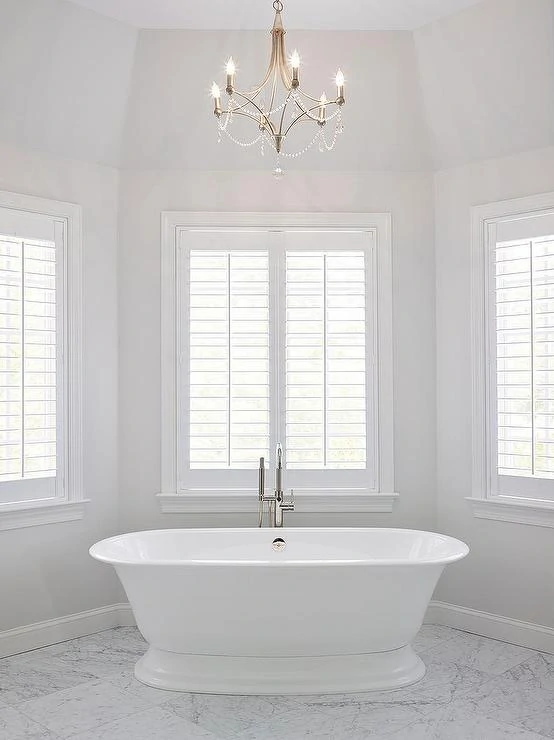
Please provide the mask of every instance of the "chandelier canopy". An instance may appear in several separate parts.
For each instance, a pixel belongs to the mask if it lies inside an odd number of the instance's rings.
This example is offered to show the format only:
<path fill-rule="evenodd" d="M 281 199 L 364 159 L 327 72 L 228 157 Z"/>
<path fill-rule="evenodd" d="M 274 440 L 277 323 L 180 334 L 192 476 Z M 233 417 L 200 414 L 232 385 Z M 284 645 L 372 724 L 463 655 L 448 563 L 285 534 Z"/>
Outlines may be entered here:
<path fill-rule="evenodd" d="M 302 88 L 300 82 L 300 57 L 296 49 L 288 59 L 286 53 L 284 36 L 286 32 L 283 26 L 281 15 L 283 4 L 280 0 L 274 0 L 273 7 L 276 12 L 273 27 L 271 31 L 272 43 L 269 65 L 263 81 L 251 91 L 242 92 L 235 87 L 236 65 L 232 56 L 226 63 L 226 78 L 227 108 L 222 107 L 220 87 L 214 81 L 211 91 L 214 101 L 214 113 L 218 122 L 218 142 L 225 135 L 233 142 L 244 147 L 259 145 L 263 156 L 267 143 L 277 156 L 277 164 L 273 172 L 276 177 L 282 177 L 281 158 L 298 157 L 317 143 L 321 152 L 333 150 L 338 135 L 343 132 L 342 107 L 345 102 L 345 78 L 340 68 L 335 75 L 336 96 L 329 100 L 324 92 L 319 98 L 307 94 Z M 316 131 L 312 139 L 302 148 L 293 152 L 285 151 L 285 144 L 289 144 L 291 130 L 299 123 L 315 123 Z M 232 124 L 235 116 L 241 116 L 251 120 L 257 125 L 258 133 L 252 141 L 241 141 L 232 134 Z M 335 122 L 332 135 L 326 136 L 326 128 L 331 121 Z"/>

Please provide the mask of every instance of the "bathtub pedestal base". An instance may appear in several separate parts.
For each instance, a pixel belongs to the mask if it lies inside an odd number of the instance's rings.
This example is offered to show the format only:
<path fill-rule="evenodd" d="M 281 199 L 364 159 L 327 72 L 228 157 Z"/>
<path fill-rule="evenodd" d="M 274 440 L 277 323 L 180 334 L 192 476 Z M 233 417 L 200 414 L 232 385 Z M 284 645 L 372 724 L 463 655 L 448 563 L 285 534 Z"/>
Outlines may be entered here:
<path fill-rule="evenodd" d="M 401 688 L 419 680 L 425 675 L 425 666 L 409 645 L 392 651 L 357 655 L 302 657 L 250 657 L 195 655 L 168 652 L 151 647 L 135 666 L 135 676 L 141 682 L 157 688 L 187 692 L 244 695 L 272 695 L 332 693 L 349 693 Z"/>

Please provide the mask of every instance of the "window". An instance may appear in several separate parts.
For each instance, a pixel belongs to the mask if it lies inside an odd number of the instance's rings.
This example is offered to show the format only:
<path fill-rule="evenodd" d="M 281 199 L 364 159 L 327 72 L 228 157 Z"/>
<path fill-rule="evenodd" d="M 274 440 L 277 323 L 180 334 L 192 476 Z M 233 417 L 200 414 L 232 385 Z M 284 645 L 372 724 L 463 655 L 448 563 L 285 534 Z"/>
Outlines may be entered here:
<path fill-rule="evenodd" d="M 78 233 L 79 212 L 78 207 L 0 192 L 0 529 L 81 517 L 80 452 L 79 350 L 80 334 L 79 244 Z"/>
<path fill-rule="evenodd" d="M 384 277 L 390 266 L 386 222 L 380 235 L 383 280 L 379 286 L 378 234 L 376 227 L 322 226 L 318 216 L 309 218 L 313 225 L 290 223 L 285 217 L 253 216 L 219 214 L 216 219 L 200 214 L 165 214 L 164 273 L 163 283 L 164 389 L 163 430 L 164 479 L 161 500 L 163 510 L 205 510 L 210 497 L 233 510 L 238 498 L 247 510 L 256 506 L 256 469 L 262 456 L 273 466 L 276 444 L 283 443 L 287 488 L 293 488 L 298 501 L 325 496 L 342 496 L 342 505 L 362 507 L 358 510 L 390 510 L 393 497 L 389 416 L 379 429 L 379 410 L 385 410 L 386 379 L 380 392 L 380 371 L 390 354 L 390 338 L 385 330 L 390 298 L 383 305 L 382 354 L 379 349 L 378 292 L 389 290 Z M 264 222 L 278 219 L 275 227 L 265 226 Z"/>
<path fill-rule="evenodd" d="M 474 349 L 475 382 L 474 475 L 475 498 L 498 504 L 524 507 L 523 514 L 534 520 L 533 509 L 554 507 L 554 198 L 540 197 L 476 208 L 474 251 L 474 333 L 476 345 Z M 540 524 L 549 519 L 539 513 Z"/>

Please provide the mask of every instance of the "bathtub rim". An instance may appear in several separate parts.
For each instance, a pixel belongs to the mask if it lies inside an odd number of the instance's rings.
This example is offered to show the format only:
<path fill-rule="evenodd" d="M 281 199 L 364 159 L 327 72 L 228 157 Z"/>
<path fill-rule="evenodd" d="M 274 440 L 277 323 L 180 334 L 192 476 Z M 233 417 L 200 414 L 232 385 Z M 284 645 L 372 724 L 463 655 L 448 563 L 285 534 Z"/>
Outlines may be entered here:
<path fill-rule="evenodd" d="M 304 532 L 335 533 L 361 532 L 376 530 L 394 533 L 398 532 L 429 535 L 439 537 L 450 542 L 458 550 L 450 555 L 441 557 L 413 559 L 401 558 L 311 559 L 282 560 L 274 559 L 253 559 L 247 560 L 194 558 L 142 560 L 120 557 L 113 557 L 100 553 L 101 547 L 118 540 L 136 535 L 145 535 L 162 532 L 173 533 L 177 532 L 214 533 L 220 532 L 249 533 L 262 531 L 256 527 L 206 527 L 200 528 L 174 527 L 157 529 L 139 530 L 120 534 L 98 541 L 89 548 L 89 555 L 98 561 L 116 566 L 146 566 L 150 567 L 165 566 L 244 567 L 277 567 L 281 568 L 292 567 L 316 567 L 407 566 L 439 565 L 443 566 L 459 561 L 468 555 L 470 548 L 465 542 L 451 536 L 432 531 L 403 528 L 375 527 L 304 527 L 262 528 L 274 536 L 285 536 L 289 532 L 300 533 Z"/>

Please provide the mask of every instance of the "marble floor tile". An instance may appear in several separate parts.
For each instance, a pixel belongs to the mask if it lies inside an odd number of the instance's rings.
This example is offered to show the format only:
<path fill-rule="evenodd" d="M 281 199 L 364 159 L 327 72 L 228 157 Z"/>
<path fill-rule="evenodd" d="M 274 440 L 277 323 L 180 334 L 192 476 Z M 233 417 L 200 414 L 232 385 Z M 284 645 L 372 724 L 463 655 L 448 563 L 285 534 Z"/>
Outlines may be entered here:
<path fill-rule="evenodd" d="M 446 641 L 459 634 L 458 631 L 444 626 L 427 624 L 423 626 L 412 643 L 412 647 L 416 652 L 420 653 Z"/>
<path fill-rule="evenodd" d="M 0 740 L 58 740 L 58 737 L 48 729 L 36 723 L 12 707 L 0 708 Z"/>
<path fill-rule="evenodd" d="M 164 703 L 168 701 L 168 697 L 172 696 L 173 692 L 154 688 L 146 685 L 140 682 L 135 678 L 133 669 L 129 668 L 121 672 L 110 674 L 106 679 L 110 683 L 122 690 L 127 692 L 139 699 L 143 701 L 145 706 L 156 706 Z"/>
<path fill-rule="evenodd" d="M 425 653 L 421 656 L 426 666 L 426 674 L 421 681 L 397 692 L 397 700 L 411 702 L 422 712 L 427 712 L 440 706 L 454 701 L 491 679 L 490 675 L 461 664 L 454 662 L 447 662 L 430 658 Z"/>
<path fill-rule="evenodd" d="M 437 659 L 445 663 L 453 662 L 462 665 L 493 675 L 500 675 L 536 655 L 535 651 L 525 648 L 490 639 L 469 633 L 458 632 L 450 639 L 435 646 L 425 652 L 425 656 L 431 659 Z"/>
<path fill-rule="evenodd" d="M 267 720 L 298 707 L 297 699 L 289 697 L 234 696 L 206 694 L 180 694 L 170 692 L 170 698 L 163 704 L 163 708 L 178 714 L 192 723 L 217 735 L 231 732 L 242 737 L 242 733 L 261 720 Z"/>
<path fill-rule="evenodd" d="M 374 738 L 387 736 L 421 718 L 422 714 L 415 706 L 408 703 L 362 702 L 353 701 L 340 704 L 327 703 L 318 705 L 318 709 L 328 717 L 329 724 L 337 732 L 341 727 L 344 734 L 337 734 L 337 737 L 350 737 L 350 734 L 366 734 Z"/>
<path fill-rule="evenodd" d="M 49 729 L 62 738 L 68 738 L 77 733 L 95 728 L 97 726 L 140 711 L 144 709 L 144 701 L 120 689 L 106 681 L 98 680 L 82 684 L 76 688 L 68 689 L 20 704 L 17 709 L 33 720 Z"/>
<path fill-rule="evenodd" d="M 125 636 L 113 635 L 107 632 L 97 634 L 44 648 L 40 651 L 43 655 L 56 658 L 68 666 L 78 667 L 99 678 L 104 678 L 125 668 L 133 668 L 138 659 L 146 652 L 146 642 Z"/>
<path fill-rule="evenodd" d="M 461 707 L 499 721 L 514 725 L 550 738 L 554 738 L 554 691 L 552 687 L 552 670 L 553 656 L 538 655 L 530 660 L 493 679 L 464 696 L 460 703 Z"/>
<path fill-rule="evenodd" d="M 544 740 L 541 735 L 476 714 L 457 710 L 451 707 L 443 707 L 390 736 L 390 740 Z"/>
<path fill-rule="evenodd" d="M 56 658 L 43 656 L 32 658 L 28 652 L 22 656 L 16 656 L 0 660 L 0 699 L 4 704 L 11 705 L 50 694 L 64 689 L 73 687 L 95 678 L 95 674 L 88 672 L 84 665 L 67 665 Z"/>
<path fill-rule="evenodd" d="M 375 734 L 366 728 L 354 726 L 351 716 L 338 716 L 334 718 L 314 705 L 305 705 L 305 706 L 272 716 L 261 720 L 236 736 L 239 740 L 303 740 L 307 738 L 313 740 L 373 740 L 377 740 Z"/>
<path fill-rule="evenodd" d="M 204 729 L 171 712 L 166 711 L 159 707 L 155 707 L 139 713 L 104 724 L 92 730 L 71 736 L 71 740 L 230 740 L 231 736 L 224 736 L 218 737 Z"/>
<path fill-rule="evenodd" d="M 147 646 L 136 628 L 119 628 L 16 656 L 0 660 L 0 740 L 214 740 L 396 740 L 554 740 L 554 656 L 528 650 L 443 627 L 425 625 L 414 643 L 428 669 L 423 681 L 404 689 L 357 694 L 289 697 L 245 697 L 172 693 L 148 687 L 134 679 L 134 665 Z"/>

